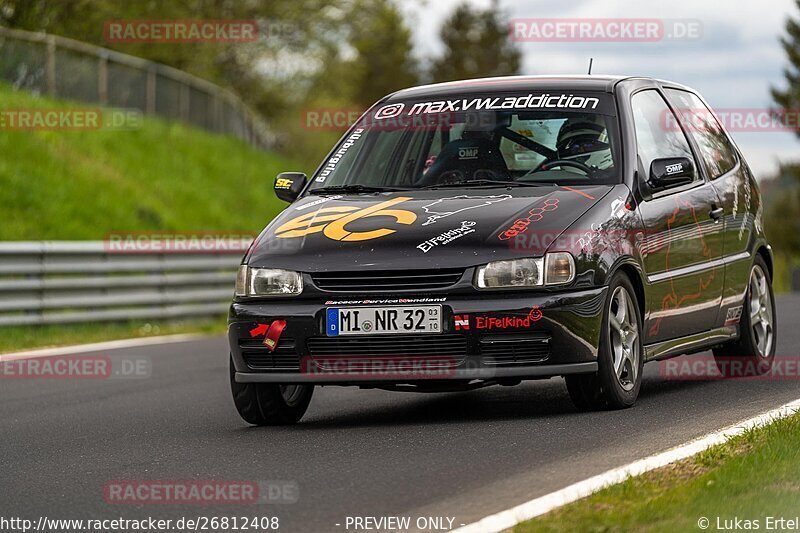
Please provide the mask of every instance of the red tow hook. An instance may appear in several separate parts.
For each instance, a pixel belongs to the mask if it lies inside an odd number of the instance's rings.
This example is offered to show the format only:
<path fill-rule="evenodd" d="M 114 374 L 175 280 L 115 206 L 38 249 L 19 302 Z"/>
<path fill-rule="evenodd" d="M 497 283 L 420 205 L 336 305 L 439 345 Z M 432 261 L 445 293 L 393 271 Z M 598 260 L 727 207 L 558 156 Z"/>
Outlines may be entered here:
<path fill-rule="evenodd" d="M 263 343 L 272 353 L 277 348 L 279 340 L 286 326 L 286 320 L 275 320 L 270 325 Z"/>
<path fill-rule="evenodd" d="M 272 353 L 276 349 L 281 336 L 286 326 L 286 320 L 276 320 L 269 324 L 259 323 L 256 328 L 254 328 L 249 331 L 251 338 L 256 336 L 265 335 L 263 345 L 266 346 Z"/>

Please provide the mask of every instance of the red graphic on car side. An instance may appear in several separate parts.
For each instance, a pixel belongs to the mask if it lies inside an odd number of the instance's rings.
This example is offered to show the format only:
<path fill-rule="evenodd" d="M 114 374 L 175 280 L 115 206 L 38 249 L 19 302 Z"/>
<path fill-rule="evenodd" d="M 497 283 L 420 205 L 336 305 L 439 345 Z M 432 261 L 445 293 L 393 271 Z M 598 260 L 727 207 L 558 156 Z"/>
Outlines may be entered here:
<path fill-rule="evenodd" d="M 713 267 L 708 277 L 700 280 L 696 292 L 685 294 L 678 294 L 675 288 L 673 276 L 669 277 L 670 291 L 662 300 L 661 312 L 679 308 L 687 302 L 698 299 L 714 280 L 717 267 Z M 711 257 L 711 251 L 705 240 L 702 227 L 699 221 L 694 207 L 688 201 L 676 199 L 676 206 L 667 221 L 668 244 L 665 256 L 665 263 L 666 271 L 670 273 L 670 254 L 672 243 L 672 226 L 675 222 L 681 209 L 681 205 L 688 207 L 691 211 L 695 227 L 699 233 L 702 246 L 702 256 L 709 261 Z M 648 332 L 650 336 L 658 335 L 663 317 L 659 317 L 651 326 Z"/>

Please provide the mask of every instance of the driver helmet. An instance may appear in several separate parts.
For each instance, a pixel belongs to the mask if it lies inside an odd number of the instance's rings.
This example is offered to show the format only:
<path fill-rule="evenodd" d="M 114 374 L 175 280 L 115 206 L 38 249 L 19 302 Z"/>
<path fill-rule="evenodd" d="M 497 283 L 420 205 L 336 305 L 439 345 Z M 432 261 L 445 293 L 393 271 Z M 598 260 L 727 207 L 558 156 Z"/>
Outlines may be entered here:
<path fill-rule="evenodd" d="M 605 120 L 599 115 L 577 115 L 566 119 L 558 132 L 556 147 L 558 159 L 574 160 L 589 166 L 601 169 L 606 168 L 612 164 L 612 159 Z"/>

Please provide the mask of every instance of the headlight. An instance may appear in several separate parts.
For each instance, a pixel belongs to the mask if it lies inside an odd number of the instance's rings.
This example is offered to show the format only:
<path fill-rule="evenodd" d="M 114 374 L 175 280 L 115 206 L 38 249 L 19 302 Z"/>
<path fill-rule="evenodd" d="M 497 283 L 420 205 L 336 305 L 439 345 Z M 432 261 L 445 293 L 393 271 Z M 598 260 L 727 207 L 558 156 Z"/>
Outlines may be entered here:
<path fill-rule="evenodd" d="M 297 272 L 279 269 L 250 268 L 245 265 L 241 265 L 237 274 L 235 294 L 239 296 L 284 296 L 301 294 L 303 288 L 302 275 Z"/>
<path fill-rule="evenodd" d="M 575 265 L 571 254 L 565 252 L 549 253 L 543 258 L 528 258 L 493 262 L 477 268 L 473 285 L 480 289 L 505 288 L 521 288 L 565 284 L 571 282 L 575 276 Z"/>
<path fill-rule="evenodd" d="M 516 287 L 532 287 L 541 286 L 543 281 L 543 258 L 526 258 L 514 260 L 492 262 L 477 269 L 475 279 L 475 286 L 480 289 L 491 288 Z"/>

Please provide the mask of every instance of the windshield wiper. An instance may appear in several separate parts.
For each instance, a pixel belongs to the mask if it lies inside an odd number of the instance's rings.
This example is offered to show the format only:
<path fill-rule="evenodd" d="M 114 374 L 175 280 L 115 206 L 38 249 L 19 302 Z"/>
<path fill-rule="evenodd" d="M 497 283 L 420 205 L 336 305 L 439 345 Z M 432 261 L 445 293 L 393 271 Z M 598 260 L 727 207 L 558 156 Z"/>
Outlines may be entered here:
<path fill-rule="evenodd" d="M 499 181 L 482 179 L 480 180 L 470 180 L 459 182 L 426 186 L 421 188 L 422 189 L 457 188 L 464 187 L 534 187 L 553 186 L 555 184 L 549 183 L 521 182 L 517 181 Z"/>
<path fill-rule="evenodd" d="M 349 185 L 340 185 L 323 187 L 310 190 L 307 194 L 322 194 L 345 193 L 364 193 L 389 192 L 413 190 L 413 189 L 406 187 L 394 187 L 372 186 L 357 184 L 351 184 Z"/>

